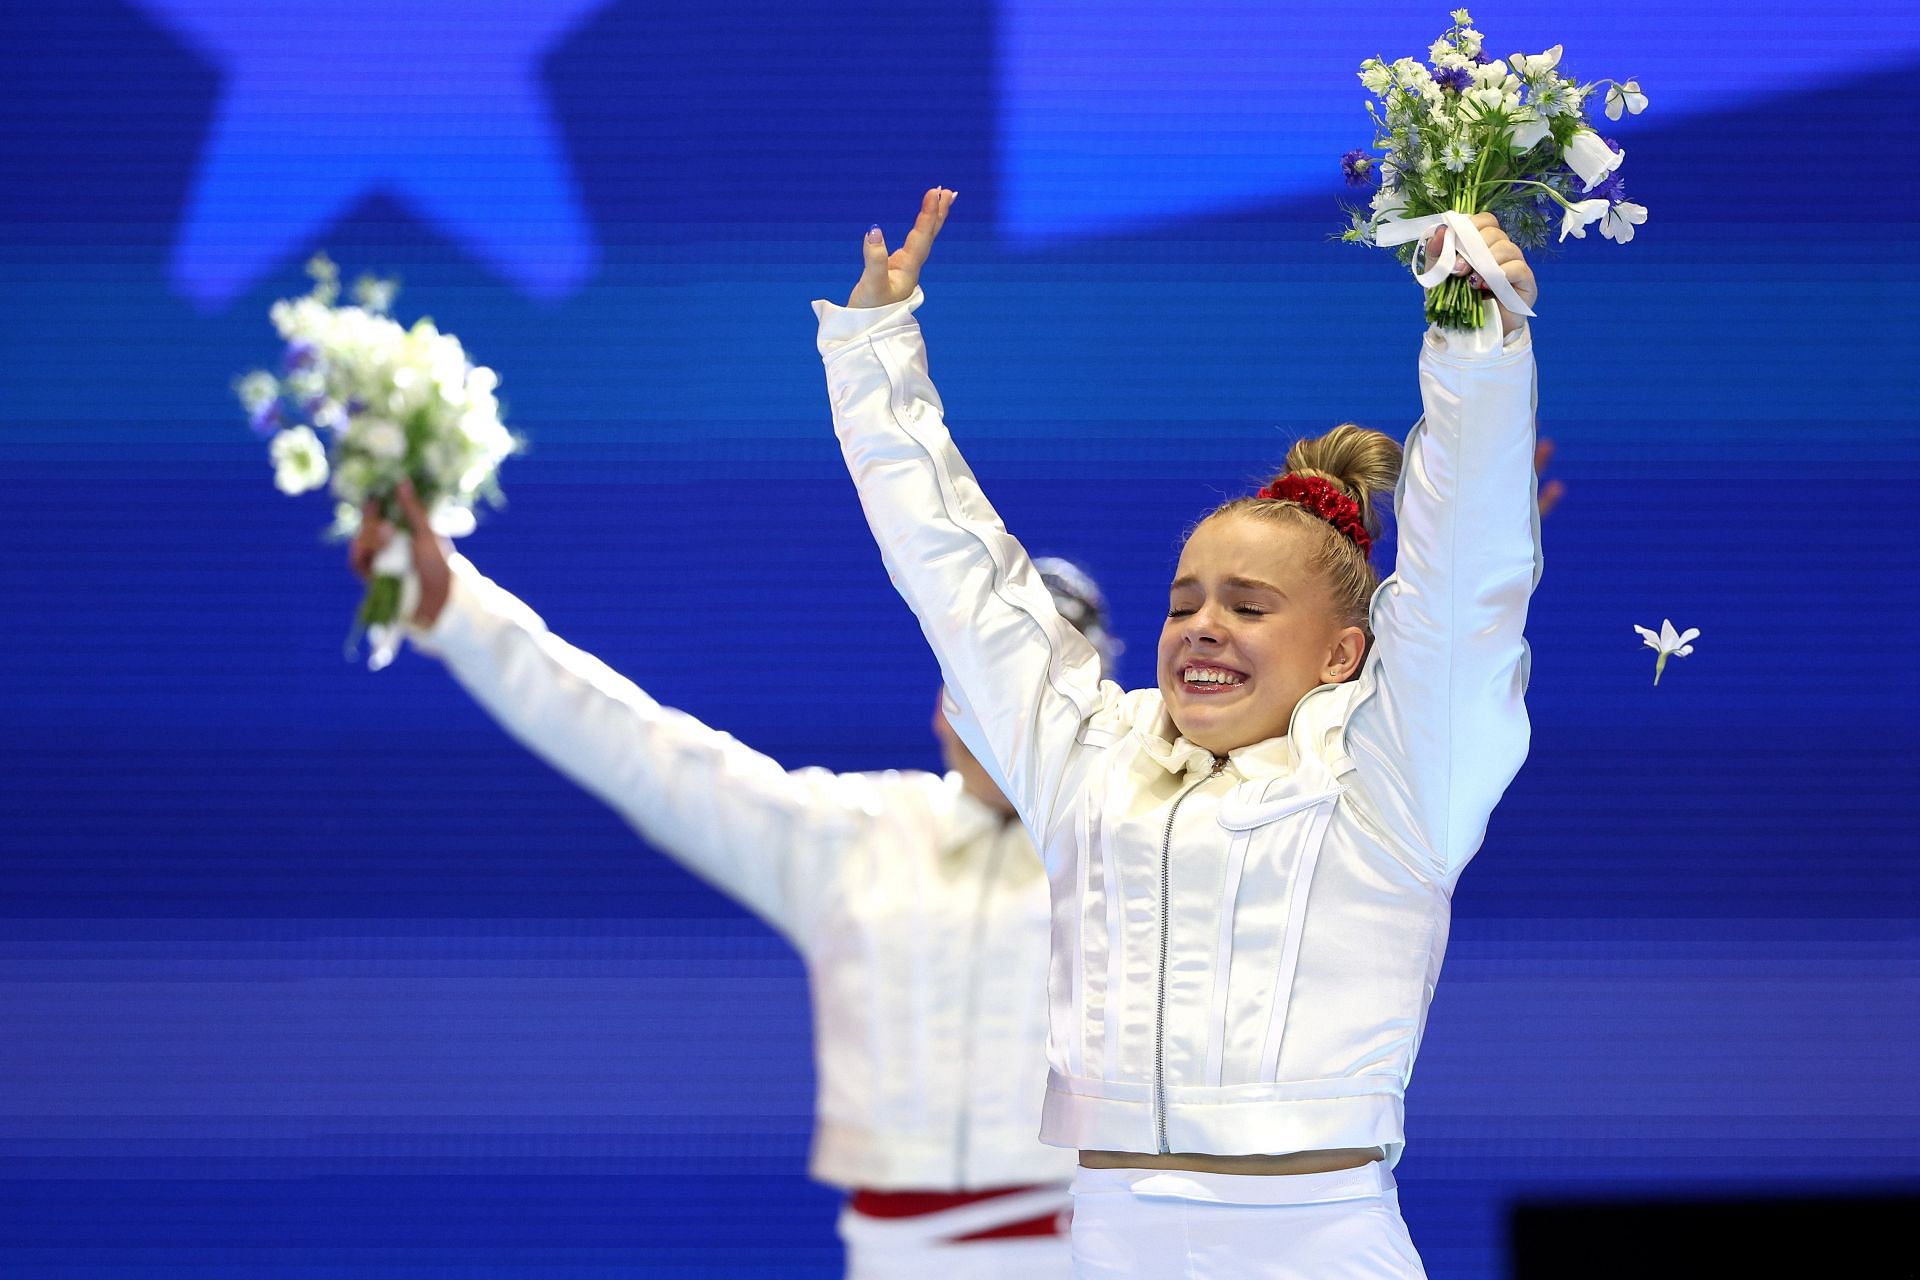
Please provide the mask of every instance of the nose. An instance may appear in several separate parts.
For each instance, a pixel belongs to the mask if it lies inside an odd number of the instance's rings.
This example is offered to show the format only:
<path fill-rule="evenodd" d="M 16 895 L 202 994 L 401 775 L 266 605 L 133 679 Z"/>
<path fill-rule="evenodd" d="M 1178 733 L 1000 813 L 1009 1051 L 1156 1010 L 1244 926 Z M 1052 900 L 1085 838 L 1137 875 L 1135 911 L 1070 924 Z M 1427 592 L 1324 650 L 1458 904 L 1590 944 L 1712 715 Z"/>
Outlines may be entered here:
<path fill-rule="evenodd" d="M 1206 647 L 1220 644 L 1224 636 L 1224 629 L 1221 624 L 1221 618 L 1210 602 L 1203 605 L 1187 618 L 1182 634 L 1183 638 L 1188 645 L 1196 647 Z"/>

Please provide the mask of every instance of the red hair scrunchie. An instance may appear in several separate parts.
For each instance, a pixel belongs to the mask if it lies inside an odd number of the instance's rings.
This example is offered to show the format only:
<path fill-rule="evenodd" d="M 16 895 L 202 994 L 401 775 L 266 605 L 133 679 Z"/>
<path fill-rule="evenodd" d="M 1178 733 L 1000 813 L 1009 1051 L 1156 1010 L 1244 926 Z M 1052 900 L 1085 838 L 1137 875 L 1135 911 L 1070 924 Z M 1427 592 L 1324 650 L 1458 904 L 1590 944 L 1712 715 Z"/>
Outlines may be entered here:
<path fill-rule="evenodd" d="M 1365 526 L 1358 503 L 1322 477 L 1286 474 L 1260 489 L 1254 496 L 1258 499 L 1294 502 L 1332 526 L 1356 545 L 1363 555 L 1370 555 L 1372 539 Z"/>

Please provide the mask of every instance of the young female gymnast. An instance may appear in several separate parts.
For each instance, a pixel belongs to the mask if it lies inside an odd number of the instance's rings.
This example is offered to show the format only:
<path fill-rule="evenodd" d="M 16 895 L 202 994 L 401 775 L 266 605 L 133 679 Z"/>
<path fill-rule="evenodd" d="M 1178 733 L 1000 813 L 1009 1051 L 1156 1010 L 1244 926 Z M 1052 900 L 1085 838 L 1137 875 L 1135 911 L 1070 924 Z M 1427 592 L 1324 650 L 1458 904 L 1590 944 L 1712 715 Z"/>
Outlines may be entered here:
<path fill-rule="evenodd" d="M 949 436 L 917 323 L 918 276 L 954 196 L 934 189 L 900 252 L 890 256 L 877 226 L 865 240 L 865 270 L 846 307 L 815 303 L 836 431 L 891 577 L 918 617 L 967 713 L 955 727 L 993 768 L 1045 856 L 1053 904 L 1045 1142 L 1080 1149 L 1072 1237 L 1079 1276 L 1278 1277 L 1309 1280 L 1422 1275 L 1389 1172 L 1403 1148 L 1403 1099 L 1447 941 L 1450 892 L 1527 750 L 1525 610 L 1540 567 L 1533 473 L 1533 358 L 1524 318 L 1490 307 L 1479 334 L 1426 334 L 1417 373 L 1426 415 L 1405 446 L 1350 424 L 1296 445 L 1270 485 L 1210 512 L 1191 532 L 1179 557 L 1157 659 L 1157 687 L 1129 692 L 1102 677 L 1096 653 L 1060 620 L 1021 545 L 1008 535 Z M 1378 588 L 1369 555 L 1382 497 L 1397 482 L 1397 572 Z M 1490 215 L 1472 223 L 1523 300 L 1536 296 L 1532 272 Z"/>
<path fill-rule="evenodd" d="M 411 633 L 509 732 L 549 764 L 618 811 L 653 844 L 766 920 L 793 944 L 806 963 L 813 999 L 817 1099 L 811 1175 L 850 1192 L 839 1222 L 851 1280 L 1065 1280 L 1071 1266 L 1064 1232 L 1072 1155 L 1040 1144 L 1048 907 L 1043 868 L 1008 803 L 936 709 L 934 722 L 949 772 L 854 775 L 809 768 L 791 772 L 724 734 L 663 706 L 596 659 L 554 636 L 534 612 L 426 532 L 410 533 L 421 598 Z M 1089 655 L 1111 652 L 1104 598 L 1088 576 L 1065 561 L 1040 561 L 1034 570 L 1052 608 L 1075 623 Z M 362 577 L 394 530 L 370 503 L 349 558 Z M 413 531 L 429 528 L 411 490 L 400 495 Z"/>

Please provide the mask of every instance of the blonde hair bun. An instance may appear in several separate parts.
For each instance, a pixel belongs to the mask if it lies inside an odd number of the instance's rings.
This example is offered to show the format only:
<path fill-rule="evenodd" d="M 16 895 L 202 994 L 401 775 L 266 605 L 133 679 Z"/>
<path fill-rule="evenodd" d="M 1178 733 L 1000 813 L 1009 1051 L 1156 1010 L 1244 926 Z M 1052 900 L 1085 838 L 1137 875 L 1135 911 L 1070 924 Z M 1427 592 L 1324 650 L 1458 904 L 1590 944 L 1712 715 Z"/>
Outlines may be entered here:
<path fill-rule="evenodd" d="M 1383 433 L 1347 422 L 1320 436 L 1298 441 L 1288 450 L 1282 475 L 1325 478 L 1359 506 L 1363 524 L 1370 535 L 1379 537 L 1381 499 L 1392 494 L 1399 480 L 1403 457 L 1402 445 Z"/>

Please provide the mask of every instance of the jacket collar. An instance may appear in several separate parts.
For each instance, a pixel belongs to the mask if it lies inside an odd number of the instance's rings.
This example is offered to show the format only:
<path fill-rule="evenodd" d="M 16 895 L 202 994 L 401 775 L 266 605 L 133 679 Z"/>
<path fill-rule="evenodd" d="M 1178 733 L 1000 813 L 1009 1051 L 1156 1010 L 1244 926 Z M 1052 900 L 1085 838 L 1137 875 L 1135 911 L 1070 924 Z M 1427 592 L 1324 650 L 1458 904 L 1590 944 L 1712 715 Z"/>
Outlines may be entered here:
<path fill-rule="evenodd" d="M 1170 720 L 1162 712 L 1160 724 L 1151 729 L 1143 728 L 1138 734 L 1144 753 L 1172 774 L 1181 775 L 1203 774 L 1212 771 L 1217 758 L 1210 751 L 1177 735 Z M 1291 737 L 1282 736 L 1233 750 L 1227 756 L 1229 768 L 1245 779 L 1267 778 L 1286 774 L 1292 770 L 1296 759 Z"/>
<path fill-rule="evenodd" d="M 1298 746 L 1302 734 L 1313 735 L 1323 715 L 1350 697 L 1353 685 L 1323 685 L 1305 695 L 1295 708 L 1287 734 L 1229 751 L 1228 766 L 1244 780 L 1260 780 L 1287 775 L 1297 768 L 1301 758 Z M 1144 753 L 1175 776 L 1211 772 L 1216 759 L 1211 752 L 1179 735 L 1163 705 L 1156 705 L 1154 715 L 1146 718 L 1136 731 Z"/>

